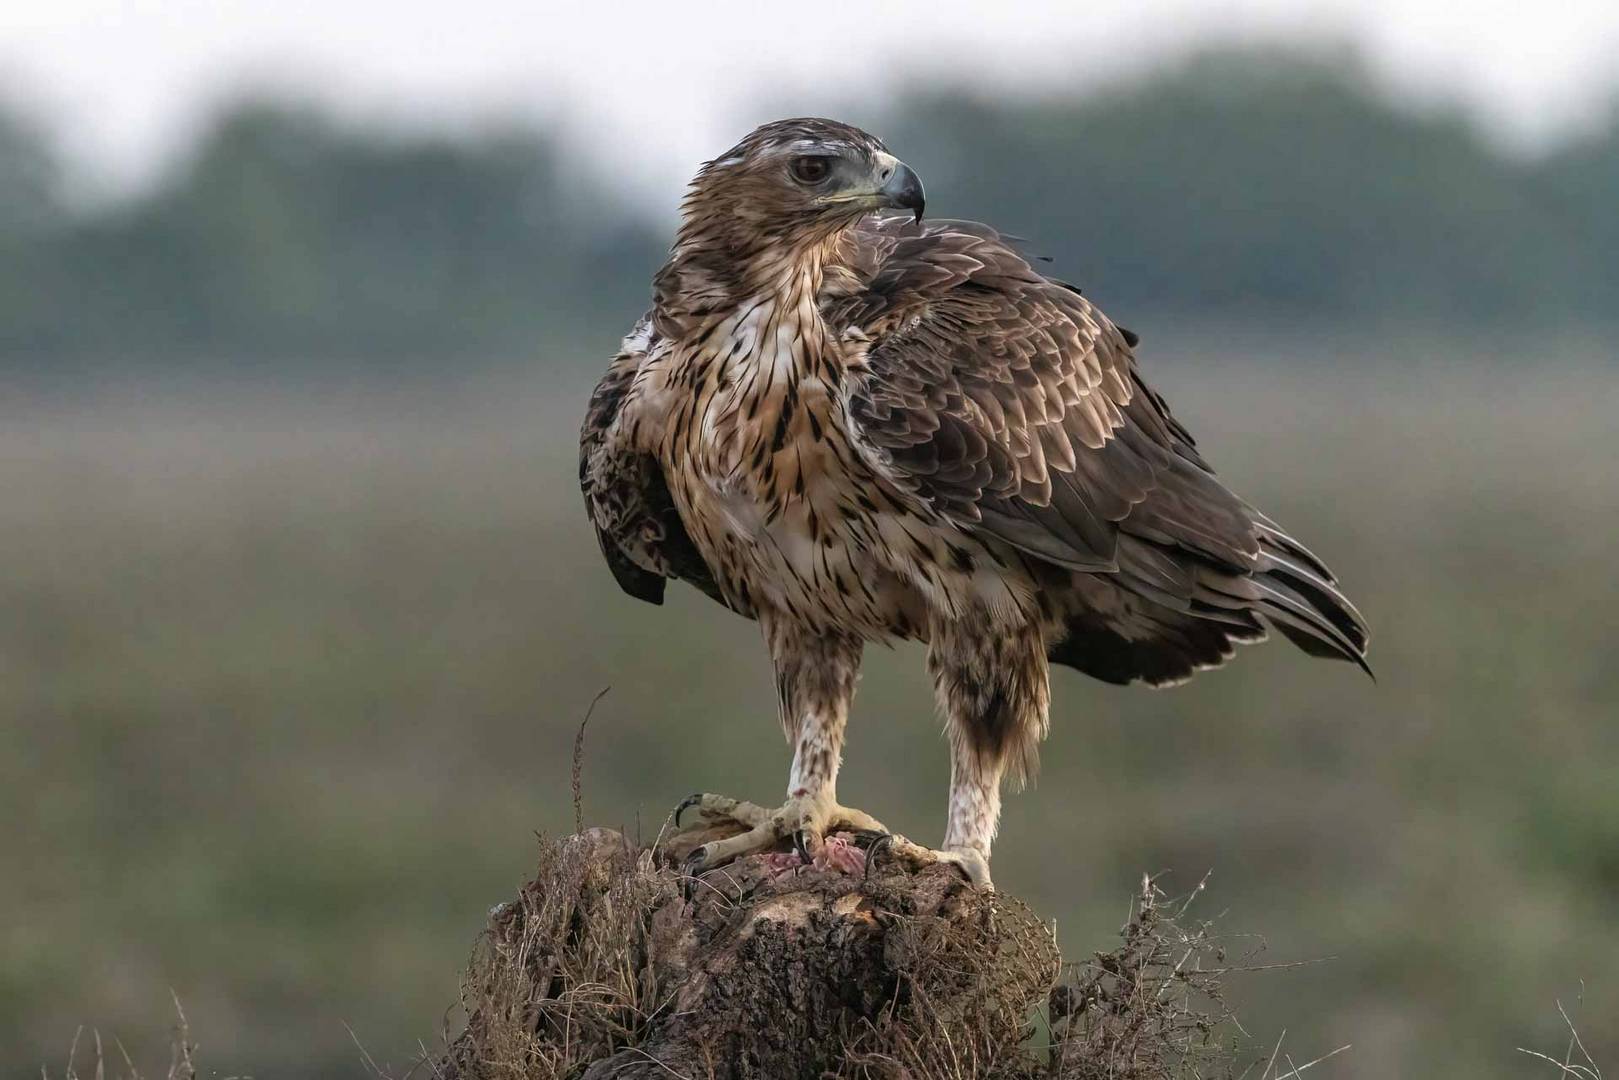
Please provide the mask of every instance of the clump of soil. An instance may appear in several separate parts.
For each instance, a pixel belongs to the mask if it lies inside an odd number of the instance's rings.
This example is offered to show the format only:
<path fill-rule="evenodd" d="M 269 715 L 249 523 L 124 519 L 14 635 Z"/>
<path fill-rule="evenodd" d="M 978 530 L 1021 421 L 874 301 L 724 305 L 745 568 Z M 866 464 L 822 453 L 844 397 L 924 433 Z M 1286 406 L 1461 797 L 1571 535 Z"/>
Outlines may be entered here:
<path fill-rule="evenodd" d="M 660 847 L 638 848 L 617 831 L 593 828 L 561 840 L 541 839 L 538 870 L 516 899 L 494 910 L 462 987 L 466 1028 L 428 1068 L 431 1075 L 462 1080 L 602 1080 L 606 1078 L 932 1080 L 1214 1077 L 1235 1063 L 1218 982 L 1226 961 L 1207 925 L 1182 926 L 1147 882 L 1117 950 L 1065 968 L 1050 930 L 1014 897 L 973 889 L 948 865 L 912 872 L 896 861 L 877 861 L 866 877 L 804 864 L 780 853 L 749 857 L 694 879 L 681 874 L 679 859 L 706 835 L 685 834 Z"/>

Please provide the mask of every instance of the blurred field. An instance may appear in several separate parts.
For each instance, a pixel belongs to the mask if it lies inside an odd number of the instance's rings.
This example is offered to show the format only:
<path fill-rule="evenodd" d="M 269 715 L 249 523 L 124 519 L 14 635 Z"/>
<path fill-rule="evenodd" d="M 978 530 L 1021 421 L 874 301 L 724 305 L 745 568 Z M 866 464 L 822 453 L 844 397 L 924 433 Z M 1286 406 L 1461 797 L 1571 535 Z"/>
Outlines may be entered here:
<path fill-rule="evenodd" d="M 71 399 L 7 394 L 0 407 L 0 821 L 0 1074 L 24 1076 L 61 1059 L 79 1022 L 117 1034 L 141 1060 L 159 1060 L 173 988 L 184 1001 L 206 1065 L 222 1074 L 352 1076 L 361 1068 L 345 1022 L 380 1062 L 402 1063 L 437 1032 L 483 914 L 525 876 L 534 832 L 569 827 L 568 754 L 577 720 L 596 691 L 611 684 L 589 733 L 584 802 L 591 820 L 653 830 L 681 795 L 704 788 L 769 799 L 785 779 L 768 669 L 753 628 L 686 589 L 659 611 L 620 595 L 594 549 L 573 485 L 575 423 L 590 375 L 570 368 L 521 378 L 382 389 L 353 384 L 300 394 L 141 385 Z M 1613 452 L 1619 381 L 1578 350 L 1504 356 L 1495 364 L 1410 343 L 1375 352 L 1299 342 L 1307 367 L 1224 346 L 1148 348 L 1148 368 L 1227 480 L 1329 558 L 1372 623 L 1378 684 L 1273 643 L 1179 691 L 1116 690 L 1063 672 L 1040 786 L 1008 801 L 995 878 L 1054 920 L 1068 950 L 1107 948 L 1140 871 L 1169 869 L 1185 888 L 1212 867 L 1210 912 L 1227 909 L 1226 929 L 1263 932 L 1276 962 L 1334 955 L 1333 962 L 1254 977 L 1235 989 L 1250 1031 L 1309 1053 L 1353 1042 L 1330 1076 L 1524 1076 L 1516 1046 L 1561 1049 L 1554 999 L 1584 995 L 1582 1033 L 1599 1063 L 1619 1059 L 1619 791 L 1606 764 L 1619 759 L 1613 537 L 1619 533 L 1619 478 Z M 940 833 L 947 764 L 918 650 L 871 650 L 840 794 L 918 839 Z"/>

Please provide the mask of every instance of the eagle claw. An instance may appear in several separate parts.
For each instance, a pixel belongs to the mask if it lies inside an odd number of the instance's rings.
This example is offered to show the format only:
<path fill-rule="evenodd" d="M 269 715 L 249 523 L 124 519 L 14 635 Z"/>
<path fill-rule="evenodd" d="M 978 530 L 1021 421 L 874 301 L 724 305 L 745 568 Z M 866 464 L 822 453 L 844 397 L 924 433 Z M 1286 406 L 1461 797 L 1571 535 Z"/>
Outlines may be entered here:
<path fill-rule="evenodd" d="M 880 822 L 861 811 L 838 805 L 829 793 L 791 796 L 782 807 L 772 810 L 741 800 L 713 794 L 696 794 L 682 801 L 674 812 L 673 821 L 678 831 L 684 812 L 696 806 L 699 819 L 692 828 L 705 830 L 729 823 L 742 831 L 696 846 L 685 859 L 684 867 L 689 876 L 705 872 L 743 856 L 768 852 L 789 838 L 800 863 L 860 874 L 853 848 L 865 848 L 873 838 L 887 832 Z M 828 847 L 827 838 L 836 831 L 854 834 L 854 845 L 841 841 Z"/>
<path fill-rule="evenodd" d="M 894 838 L 892 833 L 882 833 L 874 835 L 865 845 L 866 853 L 866 863 L 862 881 L 869 881 L 873 865 L 877 862 L 880 852 L 892 845 Z"/>
<path fill-rule="evenodd" d="M 705 846 L 699 846 L 691 851 L 682 861 L 681 874 L 681 883 L 682 899 L 689 904 L 695 899 L 696 889 L 700 875 L 703 871 L 705 859 Z"/>
<path fill-rule="evenodd" d="M 953 866 L 967 882 L 976 887 L 993 890 L 987 858 L 978 850 L 970 848 L 929 849 L 913 843 L 902 836 L 886 833 L 877 836 L 871 841 L 866 853 L 865 879 L 869 880 L 873 864 L 881 853 L 896 855 L 914 871 L 943 862 Z"/>
<path fill-rule="evenodd" d="M 675 810 L 673 816 L 674 826 L 678 829 L 681 823 L 681 819 L 684 812 L 702 801 L 703 793 L 695 793 L 682 800 Z"/>

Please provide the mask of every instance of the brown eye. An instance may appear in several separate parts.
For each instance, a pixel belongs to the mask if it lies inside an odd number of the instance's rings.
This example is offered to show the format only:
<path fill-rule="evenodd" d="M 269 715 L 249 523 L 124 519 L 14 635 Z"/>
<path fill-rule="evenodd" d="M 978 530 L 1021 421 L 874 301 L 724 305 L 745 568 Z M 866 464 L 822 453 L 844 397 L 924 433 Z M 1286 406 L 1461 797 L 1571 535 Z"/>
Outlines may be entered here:
<path fill-rule="evenodd" d="M 820 183 L 827 178 L 831 170 L 830 159 L 824 156 L 807 155 L 794 158 L 790 164 L 790 172 L 794 179 L 803 184 L 812 185 Z"/>

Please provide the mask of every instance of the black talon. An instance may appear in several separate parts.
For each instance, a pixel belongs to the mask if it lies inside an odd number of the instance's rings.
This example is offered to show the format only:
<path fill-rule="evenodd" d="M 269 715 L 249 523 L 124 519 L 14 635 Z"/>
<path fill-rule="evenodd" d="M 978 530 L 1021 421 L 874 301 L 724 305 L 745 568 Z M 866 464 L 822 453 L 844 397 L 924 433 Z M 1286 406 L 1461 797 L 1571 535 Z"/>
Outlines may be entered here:
<path fill-rule="evenodd" d="M 894 838 L 892 833 L 880 833 L 873 837 L 866 849 L 866 860 L 864 873 L 862 878 L 863 882 L 869 880 L 872 868 L 880 851 L 890 846 Z"/>
<path fill-rule="evenodd" d="M 701 793 L 690 795 L 680 803 L 675 810 L 673 818 L 674 824 L 677 829 L 680 827 L 681 818 L 684 812 L 693 806 L 699 804 L 703 797 Z"/>
<path fill-rule="evenodd" d="M 682 881 L 681 885 L 683 899 L 688 903 L 694 900 L 700 869 L 705 861 L 704 851 L 706 844 L 693 849 L 685 858 L 682 863 Z"/>
<path fill-rule="evenodd" d="M 793 837 L 793 842 L 795 850 L 802 861 L 807 864 L 813 861 L 806 844 L 805 839 L 805 829 L 794 830 Z"/>
<path fill-rule="evenodd" d="M 860 830 L 850 830 L 849 834 L 854 838 L 855 845 L 862 850 L 869 850 L 878 840 L 892 836 L 891 834 L 876 830 L 862 829 Z"/>

